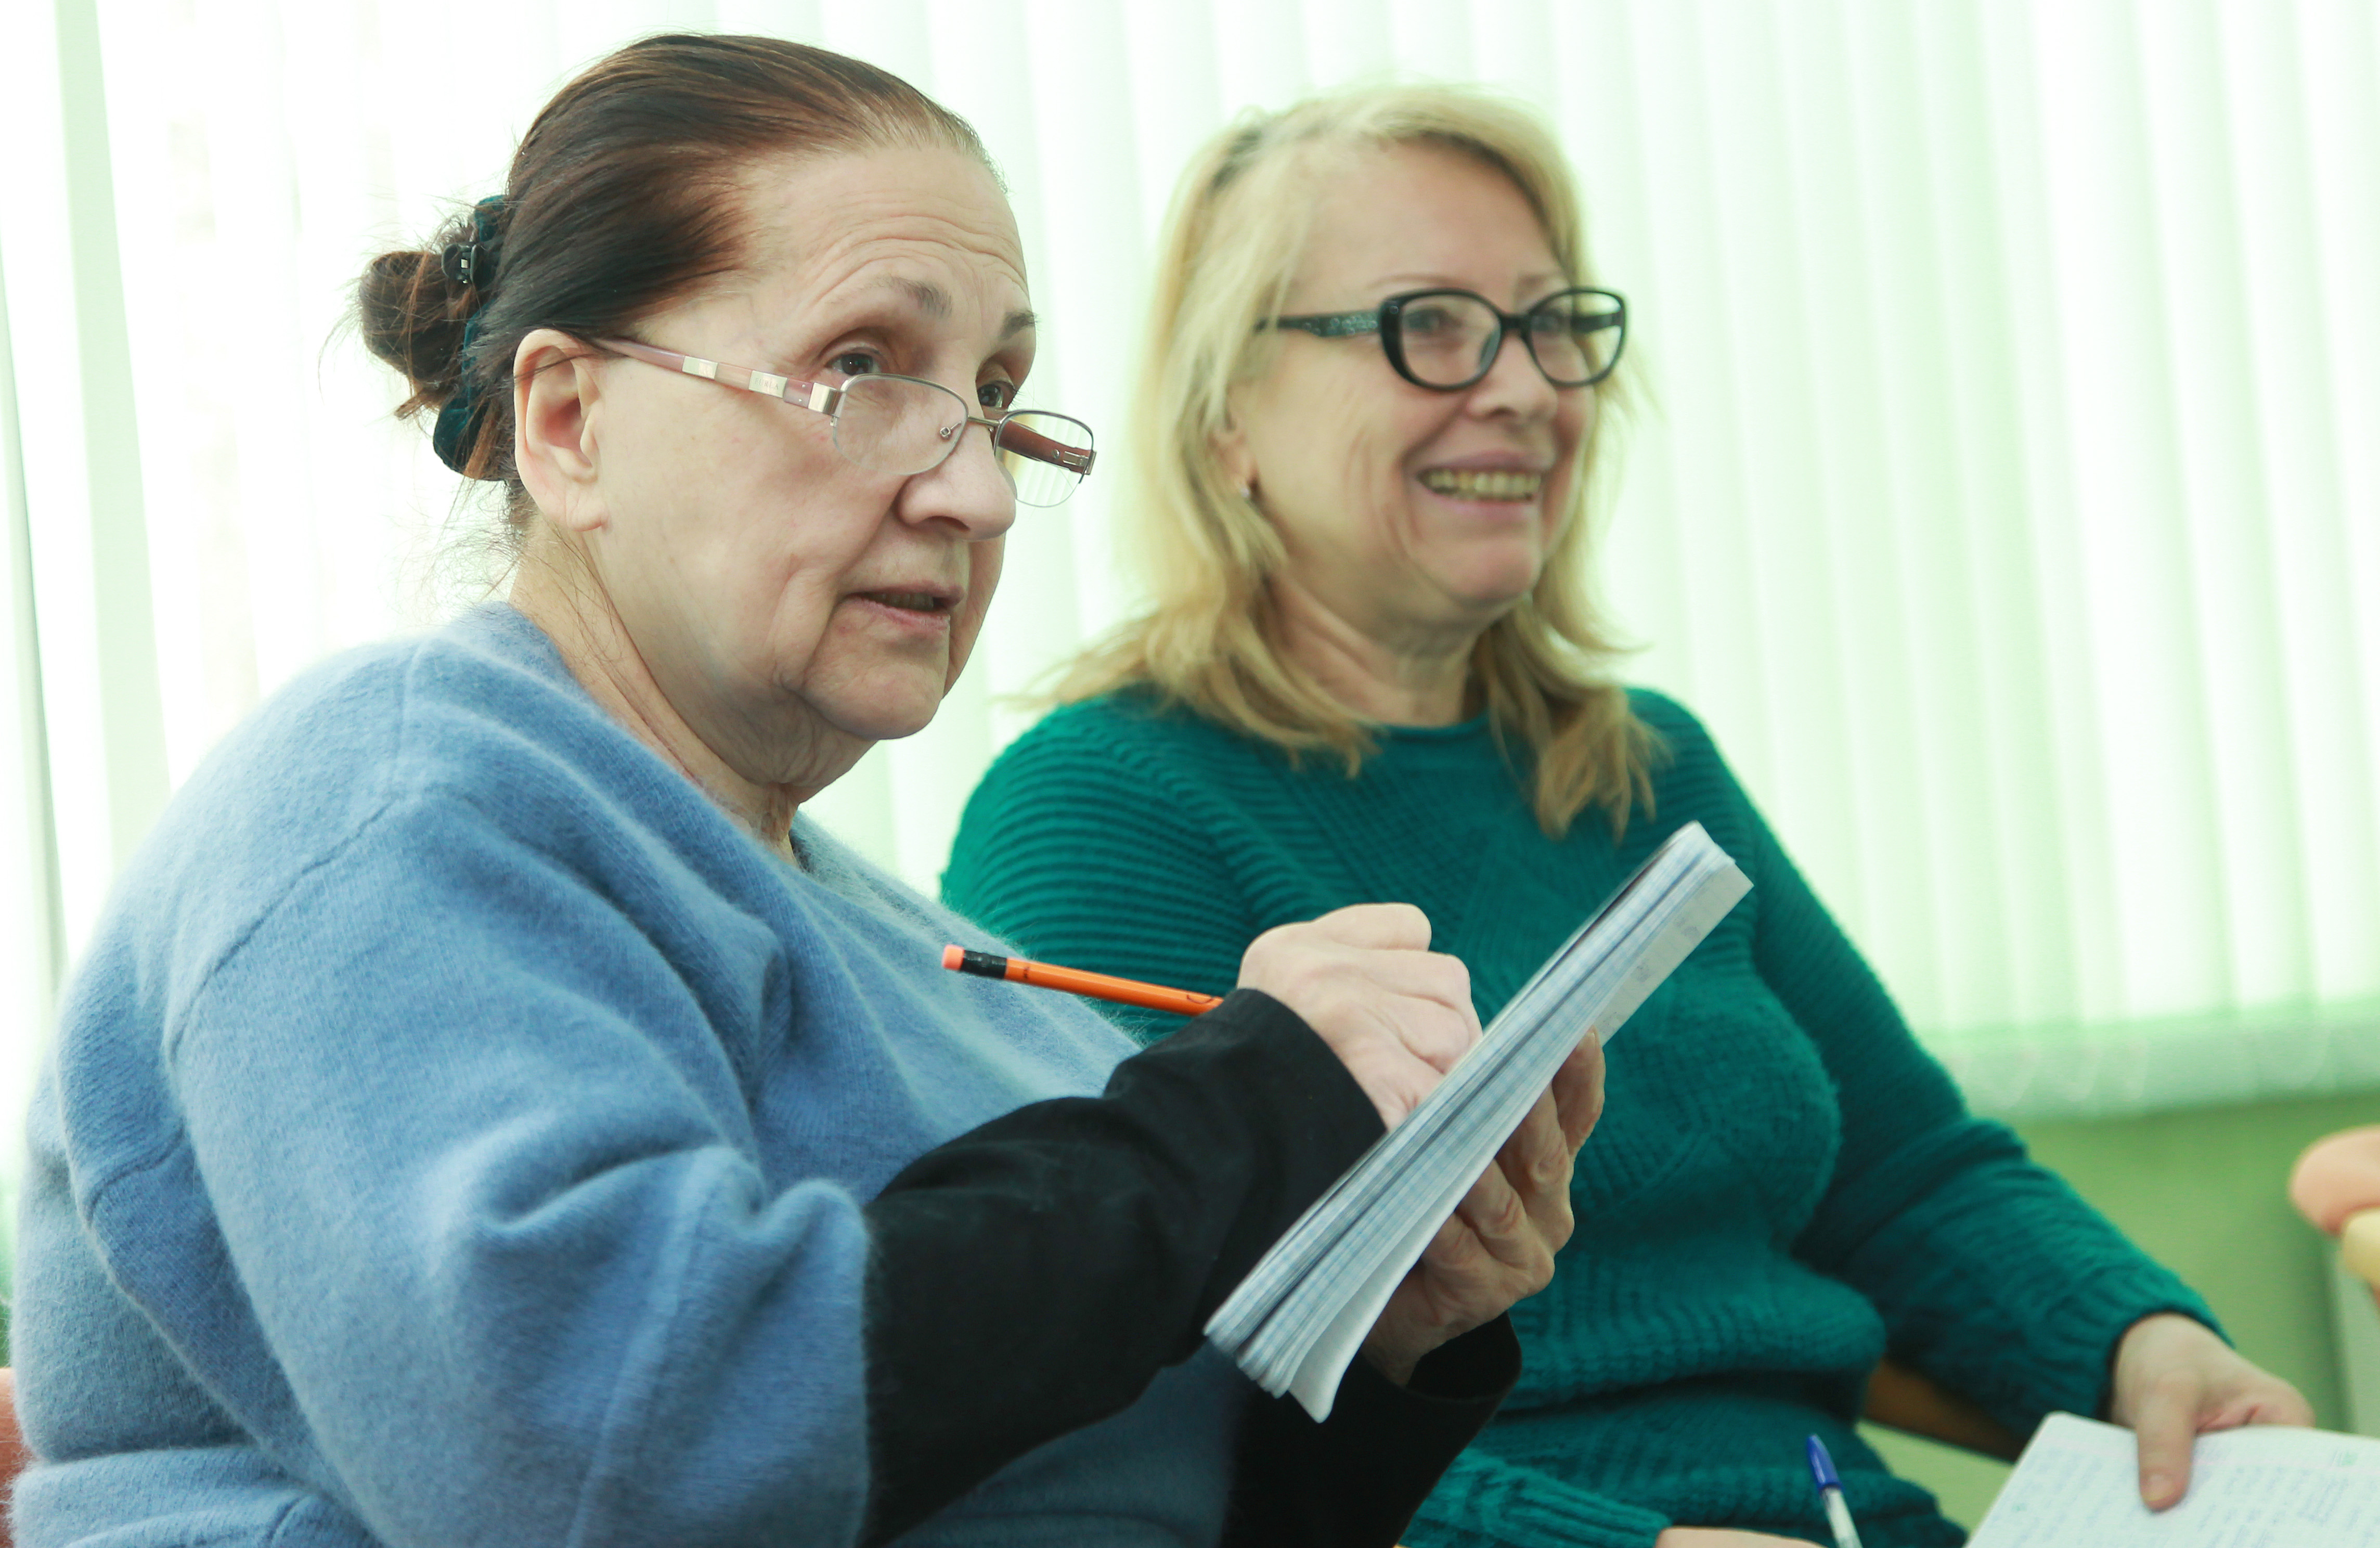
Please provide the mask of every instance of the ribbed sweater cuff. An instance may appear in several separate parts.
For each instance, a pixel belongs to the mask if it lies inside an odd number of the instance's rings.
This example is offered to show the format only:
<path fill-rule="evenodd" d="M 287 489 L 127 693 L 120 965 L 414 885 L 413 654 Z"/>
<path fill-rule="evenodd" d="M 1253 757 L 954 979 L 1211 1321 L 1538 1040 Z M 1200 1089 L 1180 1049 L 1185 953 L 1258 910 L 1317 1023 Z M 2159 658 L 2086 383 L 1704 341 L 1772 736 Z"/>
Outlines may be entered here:
<path fill-rule="evenodd" d="M 1406 1541 L 1434 1548 L 1652 1548 L 1660 1533 L 1674 1523 L 1658 1512 L 1564 1484 L 1540 1471 L 1521 1469 L 1480 1456 L 1475 1450 L 1462 1461 L 1422 1508 Z"/>
<path fill-rule="evenodd" d="M 2050 1409 L 2104 1418 L 2109 1398 L 2115 1354 L 2124 1333 L 2144 1317 L 2167 1311 L 2198 1320 L 2221 1337 L 2224 1331 L 2206 1304 L 2177 1278 L 2160 1268 L 2111 1270 L 2085 1279 L 2040 1322 L 2028 1347 L 2010 1353 L 2031 1367 L 2020 1389 L 2035 1394 Z"/>
<path fill-rule="evenodd" d="M 1531 1544 L 1559 1544 L 1565 1548 L 1652 1548 L 1659 1534 L 1673 1523 L 1658 1513 L 1607 1497 L 1581 1493 L 1542 1501 L 1539 1508 L 1512 1517 L 1512 1526 L 1527 1530 L 1527 1537 L 1515 1540 Z"/>

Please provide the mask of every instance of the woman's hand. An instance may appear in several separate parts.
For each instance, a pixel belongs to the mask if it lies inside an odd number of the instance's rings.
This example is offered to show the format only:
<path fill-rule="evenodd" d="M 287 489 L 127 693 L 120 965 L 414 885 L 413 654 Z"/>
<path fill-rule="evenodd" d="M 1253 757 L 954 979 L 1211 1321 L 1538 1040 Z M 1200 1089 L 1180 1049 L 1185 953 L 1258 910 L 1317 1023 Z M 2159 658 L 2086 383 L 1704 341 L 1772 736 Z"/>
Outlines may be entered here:
<path fill-rule="evenodd" d="M 1263 991 L 1299 1015 L 1329 1044 L 1392 1128 L 1479 1038 L 1481 1028 L 1470 997 L 1469 972 L 1456 957 L 1429 952 L 1430 925 L 1421 910 L 1404 903 L 1344 907 L 1308 922 L 1278 927 L 1257 937 L 1244 955 L 1238 985 Z"/>
<path fill-rule="evenodd" d="M 2199 1433 L 2254 1424 L 2312 1425 L 2314 1418 L 2306 1400 L 2289 1383 L 2246 1361 L 2200 1322 L 2179 1314 L 2160 1312 L 2135 1323 L 2121 1338 L 2115 1359 L 2109 1417 L 2137 1432 L 2140 1496 L 2150 1509 L 2162 1510 L 2180 1501 L 2189 1486 L 2193 1439 Z"/>
<path fill-rule="evenodd" d="M 1599 1041 L 1591 1032 L 1568 1057 L 1557 1076 L 1401 1284 L 1364 1343 L 1365 1353 L 1390 1380 L 1404 1385 L 1421 1358 L 1442 1344 L 1499 1317 L 1514 1303 L 1544 1288 L 1554 1273 L 1554 1256 L 1568 1240 L 1573 1225 L 1569 1191 L 1574 1154 L 1592 1129 L 1602 1108 L 1604 1065 Z"/>
<path fill-rule="evenodd" d="M 1805 1540 L 1782 1538 L 1764 1533 L 1727 1529 L 1672 1527 L 1662 1531 L 1656 1539 L 1655 1548 L 1810 1548 Z"/>

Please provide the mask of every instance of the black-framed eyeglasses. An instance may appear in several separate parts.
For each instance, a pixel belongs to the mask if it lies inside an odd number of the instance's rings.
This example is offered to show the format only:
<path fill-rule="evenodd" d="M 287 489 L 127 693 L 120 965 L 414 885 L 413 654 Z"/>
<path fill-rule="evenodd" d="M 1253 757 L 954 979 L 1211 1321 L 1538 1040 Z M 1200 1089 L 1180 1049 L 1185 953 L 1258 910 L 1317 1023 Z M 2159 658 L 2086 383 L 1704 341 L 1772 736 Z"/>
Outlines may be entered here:
<path fill-rule="evenodd" d="M 775 398 L 827 416 L 836 449 L 848 460 L 870 470 L 905 477 L 929 471 L 949 458 L 967 425 L 981 425 L 990 433 L 996 462 L 1021 505 L 1045 508 L 1064 503 L 1097 459 L 1090 427 L 1069 416 L 1040 410 L 1010 410 L 990 418 L 975 412 L 964 397 L 945 385 L 917 378 L 888 373 L 854 376 L 840 384 L 805 382 L 624 339 L 606 339 L 601 346 L 638 360 Z"/>
<path fill-rule="evenodd" d="M 1553 293 L 1519 314 L 1503 312 L 1485 297 L 1458 287 L 1420 290 L 1390 297 L 1371 311 L 1277 317 L 1258 326 L 1297 330 L 1330 339 L 1377 332 L 1390 363 L 1407 382 L 1435 391 L 1454 391 L 1475 384 L 1493 368 L 1507 334 L 1518 334 L 1541 373 L 1557 388 L 1590 386 L 1609 375 L 1621 358 L 1626 333 L 1626 302 L 1618 293 L 1593 287 L 1575 287 Z"/>

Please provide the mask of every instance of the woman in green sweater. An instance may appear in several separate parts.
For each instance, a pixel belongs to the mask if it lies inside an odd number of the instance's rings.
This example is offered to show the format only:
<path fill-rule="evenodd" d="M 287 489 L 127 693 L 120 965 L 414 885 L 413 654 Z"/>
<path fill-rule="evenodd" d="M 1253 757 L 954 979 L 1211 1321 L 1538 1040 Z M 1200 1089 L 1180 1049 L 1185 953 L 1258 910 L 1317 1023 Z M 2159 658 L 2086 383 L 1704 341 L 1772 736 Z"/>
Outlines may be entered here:
<path fill-rule="evenodd" d="M 1037 957 L 1220 993 L 1266 928 L 1370 898 L 1418 904 L 1491 1015 L 1606 892 L 1675 826 L 1699 820 L 1753 878 L 1755 890 L 1633 1019 L 1609 1064 L 1609 1107 L 1572 1185 L 1577 1225 L 1551 1288 L 1516 1309 L 1527 1369 L 1503 1412 L 1442 1482 L 1408 1534 L 1413 1543 L 1717 1548 L 1828 1538 L 1803 1456 L 1811 1432 L 1834 1450 L 1868 1548 L 1960 1542 L 1925 1492 L 1891 1475 L 1852 1429 L 1867 1374 L 1888 1350 L 2023 1432 L 2051 1408 L 2106 1415 L 2139 1432 L 2143 1498 L 2160 1507 L 2186 1489 L 2191 1434 L 2242 1422 L 2309 1422 L 2303 1399 L 2222 1343 L 2202 1301 L 2028 1158 L 2008 1129 L 1970 1116 L 1685 709 L 1602 676 L 1610 652 L 1585 603 L 1583 483 L 1626 329 L 1623 302 L 1590 286 L 1571 178 L 1552 140 L 1526 116 L 1472 92 L 1391 87 L 1325 97 L 1228 131 L 1190 169 L 1168 234 L 1136 414 L 1155 606 L 1077 666 L 1059 709 L 1006 751 L 971 800 L 944 884 L 949 901 Z M 1152 1041 L 1172 1029 L 1151 1016 L 1132 1028 Z"/>

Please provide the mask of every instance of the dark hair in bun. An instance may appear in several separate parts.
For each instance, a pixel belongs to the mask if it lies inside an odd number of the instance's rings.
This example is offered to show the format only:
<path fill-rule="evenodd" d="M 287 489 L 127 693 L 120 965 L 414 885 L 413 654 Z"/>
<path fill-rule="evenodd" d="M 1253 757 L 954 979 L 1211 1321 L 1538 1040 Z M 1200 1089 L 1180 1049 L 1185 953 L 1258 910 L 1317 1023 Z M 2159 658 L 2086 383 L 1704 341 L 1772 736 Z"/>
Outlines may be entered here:
<path fill-rule="evenodd" d="M 399 417 L 441 410 L 440 454 L 467 477 L 509 482 L 516 522 L 528 506 L 513 465 L 511 365 L 522 337 L 543 326 L 589 340 L 613 335 L 741 262 L 747 232 L 736 184 L 749 163 L 763 157 L 904 144 L 943 145 L 990 162 L 971 126 L 895 76 L 860 61 L 792 42 L 752 36 L 661 35 L 628 44 L 572 79 L 539 114 L 516 152 L 503 195 L 450 219 L 427 250 L 390 251 L 371 261 L 358 283 L 358 323 L 365 345 L 407 380 Z"/>

